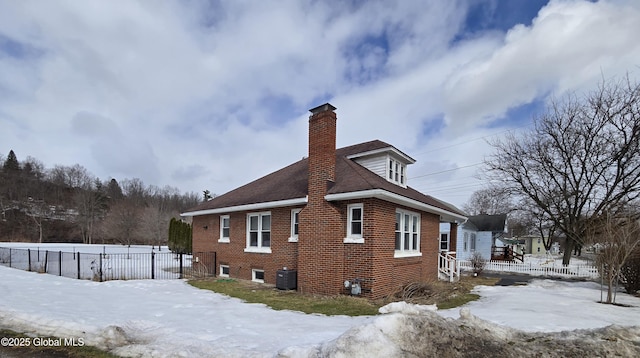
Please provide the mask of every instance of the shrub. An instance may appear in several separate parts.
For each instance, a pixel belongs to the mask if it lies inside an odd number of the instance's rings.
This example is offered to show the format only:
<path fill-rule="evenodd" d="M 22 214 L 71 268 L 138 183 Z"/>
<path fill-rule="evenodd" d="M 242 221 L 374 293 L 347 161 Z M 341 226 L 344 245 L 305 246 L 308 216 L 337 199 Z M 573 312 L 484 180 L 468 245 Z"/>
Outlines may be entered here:
<path fill-rule="evenodd" d="M 481 274 L 481 273 L 484 269 L 486 265 L 486 261 L 479 252 L 474 252 L 471 257 L 470 261 L 472 265 L 473 271 L 476 276 Z"/>
<path fill-rule="evenodd" d="M 640 249 L 637 249 L 635 252 L 627 261 L 622 267 L 621 270 L 622 282 L 625 288 L 625 291 L 630 294 L 634 294 L 640 290 Z"/>

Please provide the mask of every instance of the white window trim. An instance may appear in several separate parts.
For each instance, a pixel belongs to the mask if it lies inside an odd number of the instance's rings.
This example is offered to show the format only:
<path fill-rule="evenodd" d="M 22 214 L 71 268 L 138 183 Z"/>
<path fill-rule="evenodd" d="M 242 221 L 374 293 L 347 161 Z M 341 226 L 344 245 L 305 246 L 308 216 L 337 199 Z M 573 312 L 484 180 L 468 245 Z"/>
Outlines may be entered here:
<path fill-rule="evenodd" d="M 230 237 L 224 237 L 223 234 L 223 221 L 225 218 L 229 220 L 229 232 L 230 230 L 230 216 L 228 215 L 221 215 L 220 218 L 220 233 L 218 242 L 221 243 L 230 243 Z"/>
<path fill-rule="evenodd" d="M 385 165 L 385 178 L 390 182 L 403 187 L 407 187 L 407 169 L 405 164 L 391 156 L 387 156 L 387 161 Z"/>
<path fill-rule="evenodd" d="M 267 215 L 272 216 L 270 211 L 265 212 L 260 212 L 248 213 L 246 216 L 246 246 L 243 252 L 252 253 L 272 253 L 271 246 L 271 242 L 269 247 L 262 247 L 262 217 Z M 258 231 L 259 235 L 258 238 L 258 242 L 259 246 L 250 246 L 250 216 L 258 216 Z M 268 230 L 271 234 L 273 224 L 271 221 L 271 228 Z"/>
<path fill-rule="evenodd" d="M 364 209 L 362 203 L 358 203 L 356 204 L 349 204 L 347 207 L 347 235 L 342 242 L 347 243 L 358 243 L 360 244 L 364 243 L 363 230 L 364 232 Z M 351 233 L 352 221 L 352 209 L 354 209 L 358 207 L 361 211 L 361 234 L 355 234 L 355 235 Z"/>
<path fill-rule="evenodd" d="M 226 267 L 229 271 L 229 266 L 227 265 L 222 265 L 222 263 L 219 267 L 219 277 L 229 277 L 229 274 L 224 274 L 222 269 Z"/>
<path fill-rule="evenodd" d="M 262 272 L 264 277 L 264 270 L 258 269 L 252 269 L 252 280 L 253 282 L 264 283 L 264 279 L 257 279 L 256 276 L 256 272 Z"/>
<path fill-rule="evenodd" d="M 449 252 L 451 248 L 450 241 L 450 232 L 441 232 L 439 236 L 438 237 L 438 252 L 443 252 L 443 251 Z M 442 239 L 442 235 L 446 235 L 447 239 L 447 248 L 448 249 L 444 250 L 441 248 Z"/>
<path fill-rule="evenodd" d="M 468 232 L 464 232 L 463 237 L 463 252 L 468 252 L 469 246 L 469 234 Z"/>
<path fill-rule="evenodd" d="M 475 252 L 477 249 L 477 236 L 475 233 L 471 233 L 470 236 L 470 242 L 469 249 L 470 247 L 470 252 Z"/>
<path fill-rule="evenodd" d="M 288 242 L 298 242 L 298 238 L 299 236 L 298 234 L 294 234 L 295 214 L 298 214 L 298 222 L 299 220 L 299 214 L 301 210 L 300 208 L 296 209 L 292 209 L 291 212 L 291 218 L 290 237 L 288 238 Z M 298 223 L 298 230 L 299 228 L 299 221 Z"/>
<path fill-rule="evenodd" d="M 402 249 L 400 250 L 394 250 L 394 258 L 413 257 L 418 257 L 423 256 L 420 249 L 421 245 L 421 239 L 420 241 L 421 233 L 420 227 L 421 225 L 421 216 L 419 213 L 401 209 L 396 209 L 396 214 L 400 214 L 401 220 L 405 220 L 403 216 L 408 215 L 411 220 L 413 220 L 413 217 L 417 217 L 418 221 L 417 222 L 416 232 L 417 236 L 417 241 L 416 245 L 417 249 L 409 250 Z M 404 244 L 404 226 L 401 221 L 400 225 L 401 239 L 401 243 Z M 414 239 L 411 236 L 410 240 Z M 410 233 L 413 234 L 413 232 Z"/>

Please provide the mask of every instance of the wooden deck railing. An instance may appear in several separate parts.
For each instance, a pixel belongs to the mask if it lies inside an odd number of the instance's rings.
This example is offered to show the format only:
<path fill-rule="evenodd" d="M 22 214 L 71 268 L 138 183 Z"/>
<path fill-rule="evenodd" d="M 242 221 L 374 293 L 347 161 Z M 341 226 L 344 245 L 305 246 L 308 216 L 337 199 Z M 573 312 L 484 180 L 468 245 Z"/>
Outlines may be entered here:
<path fill-rule="evenodd" d="M 524 253 L 520 253 L 516 252 L 510 247 L 500 247 L 492 246 L 491 260 L 504 261 L 514 261 L 519 260 L 520 262 L 524 262 Z"/>

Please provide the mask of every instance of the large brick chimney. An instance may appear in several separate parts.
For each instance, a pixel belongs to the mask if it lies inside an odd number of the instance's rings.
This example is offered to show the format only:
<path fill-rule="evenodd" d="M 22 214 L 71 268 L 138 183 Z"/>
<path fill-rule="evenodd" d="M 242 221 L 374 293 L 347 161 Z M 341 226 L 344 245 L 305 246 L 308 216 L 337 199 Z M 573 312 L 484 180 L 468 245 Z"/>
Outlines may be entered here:
<path fill-rule="evenodd" d="M 327 103 L 310 110 L 312 114 L 309 118 L 309 168 L 308 172 L 309 188 L 309 201 L 324 200 L 327 188 L 330 183 L 335 181 L 336 152 L 336 127 L 337 117 L 334 111 L 337 108 Z"/>
<path fill-rule="evenodd" d="M 328 189 L 336 178 L 336 127 L 337 117 L 334 111 L 337 108 L 327 103 L 310 110 L 309 125 L 308 187 L 308 201 L 306 206 L 300 213 L 300 221 L 298 251 L 298 287 L 301 292 L 332 295 L 342 293 L 344 255 L 343 254 L 343 239 L 346 234 L 339 210 L 324 199 Z"/>

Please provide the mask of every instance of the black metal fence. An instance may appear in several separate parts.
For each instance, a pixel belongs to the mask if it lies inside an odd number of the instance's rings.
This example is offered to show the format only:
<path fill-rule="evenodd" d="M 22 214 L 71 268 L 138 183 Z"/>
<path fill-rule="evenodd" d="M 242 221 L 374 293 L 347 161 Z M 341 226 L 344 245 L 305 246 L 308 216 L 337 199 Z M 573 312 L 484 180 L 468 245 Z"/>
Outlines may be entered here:
<path fill-rule="evenodd" d="M 177 254 L 169 252 L 131 253 L 90 253 L 55 251 L 35 249 L 21 249 L 0 247 L 0 265 L 23 270 L 50 274 L 72 278 L 98 281 L 146 279 L 173 279 L 209 277 L 216 275 L 216 252 L 200 252 L 192 254 Z"/>

